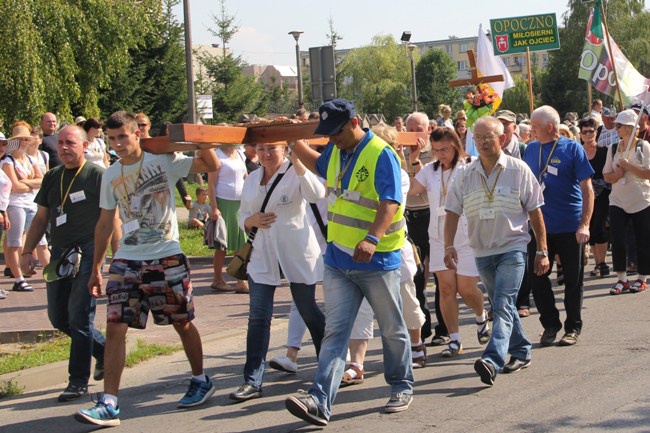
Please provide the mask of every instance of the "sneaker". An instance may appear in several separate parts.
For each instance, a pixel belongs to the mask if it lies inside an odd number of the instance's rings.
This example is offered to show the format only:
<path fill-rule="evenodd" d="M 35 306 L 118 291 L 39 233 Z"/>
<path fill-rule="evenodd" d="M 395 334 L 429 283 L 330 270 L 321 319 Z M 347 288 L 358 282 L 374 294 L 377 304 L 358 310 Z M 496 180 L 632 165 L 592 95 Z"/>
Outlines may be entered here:
<path fill-rule="evenodd" d="M 104 359 L 102 358 L 96 360 L 95 367 L 93 375 L 93 379 L 96 381 L 100 381 L 103 380 L 104 376 Z"/>
<path fill-rule="evenodd" d="M 485 345 L 489 342 L 491 335 L 491 331 L 488 319 L 481 322 L 476 321 L 477 327 L 477 337 L 478 341 L 481 345 Z"/>
<path fill-rule="evenodd" d="M 12 291 L 23 292 L 32 292 L 33 288 L 24 280 L 23 280 L 19 282 L 15 282 L 12 287 Z"/>
<path fill-rule="evenodd" d="M 9 267 L 5 267 L 4 272 L 4 276 L 7 277 L 11 278 L 15 278 L 10 268 Z"/>
<path fill-rule="evenodd" d="M 323 413 L 313 397 L 303 390 L 299 390 L 299 396 L 290 396 L 285 401 L 285 408 L 293 415 L 311 424 L 319 426 L 325 426 L 328 424 L 328 420 Z"/>
<path fill-rule="evenodd" d="M 442 346 L 448 344 L 449 340 L 450 340 L 449 336 L 443 335 L 434 335 L 430 343 L 428 344 L 431 346 Z"/>
<path fill-rule="evenodd" d="M 105 427 L 116 426 L 120 426 L 119 413 L 119 407 L 113 407 L 112 405 L 104 403 L 103 396 L 96 402 L 96 405 L 90 409 L 78 411 L 74 416 L 76 420 L 82 423 L 97 425 Z"/>
<path fill-rule="evenodd" d="M 270 367 L 276 370 L 281 371 L 292 374 L 296 374 L 298 370 L 298 364 L 292 361 L 289 357 L 283 355 L 281 356 L 277 356 L 271 359 L 269 363 Z"/>
<path fill-rule="evenodd" d="M 206 382 L 201 382 L 193 378 L 191 379 L 190 384 L 186 393 L 179 401 L 177 405 L 178 408 L 188 408 L 198 406 L 203 404 L 213 395 L 217 388 L 213 384 L 208 376 L 206 374 Z"/>
<path fill-rule="evenodd" d="M 77 399 L 87 394 L 88 389 L 87 385 L 81 385 L 69 383 L 65 390 L 58 396 L 58 402 L 65 402 Z"/>
<path fill-rule="evenodd" d="M 575 345 L 578 341 L 579 335 L 577 332 L 572 331 L 564 334 L 564 335 L 560 340 L 558 343 L 559 346 L 571 346 Z"/>
<path fill-rule="evenodd" d="M 647 286 L 646 282 L 640 279 L 638 279 L 632 283 L 629 287 L 630 292 L 633 293 L 638 293 L 646 290 Z"/>
<path fill-rule="evenodd" d="M 629 281 L 623 281 L 619 280 L 610 291 L 610 295 L 617 295 L 627 291 L 630 291 L 630 286 Z"/>
<path fill-rule="evenodd" d="M 412 360 L 412 368 L 417 369 L 426 367 L 427 361 L 427 354 L 426 345 L 422 344 L 418 346 L 411 346 L 412 353 L 419 352 L 423 352 L 423 356 L 413 357 Z"/>
<path fill-rule="evenodd" d="M 0 289 L 0 299 L 5 299 L 7 296 L 7 292 L 3 291 L 5 290 Z"/>
<path fill-rule="evenodd" d="M 554 329 L 545 329 L 540 339 L 540 344 L 542 347 L 546 347 L 551 346 L 554 342 L 559 331 L 560 330 Z"/>
<path fill-rule="evenodd" d="M 455 340 L 451 340 L 453 341 L 450 341 L 448 347 L 441 352 L 442 357 L 447 358 L 455 357 L 456 356 L 463 353 L 463 349 L 462 345 L 459 341 Z"/>
<path fill-rule="evenodd" d="M 503 367 L 503 373 L 506 374 L 516 372 L 524 368 L 527 368 L 531 363 L 531 359 L 522 359 L 514 357 L 511 357 L 509 362 Z"/>
<path fill-rule="evenodd" d="M 486 360 L 480 358 L 475 361 L 474 366 L 475 371 L 479 375 L 482 382 L 487 385 L 492 386 L 494 383 L 496 376 L 496 369 L 492 363 Z"/>
<path fill-rule="evenodd" d="M 384 408 L 385 413 L 395 413 L 407 410 L 409 407 L 413 399 L 412 394 L 401 393 L 391 394 L 391 397 L 387 403 Z"/>

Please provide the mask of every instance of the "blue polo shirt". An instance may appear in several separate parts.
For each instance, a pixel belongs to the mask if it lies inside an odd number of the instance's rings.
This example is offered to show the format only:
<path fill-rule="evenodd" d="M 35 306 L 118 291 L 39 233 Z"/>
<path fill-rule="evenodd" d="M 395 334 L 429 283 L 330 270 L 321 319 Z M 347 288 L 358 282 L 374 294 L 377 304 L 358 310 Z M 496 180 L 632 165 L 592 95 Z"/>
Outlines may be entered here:
<path fill-rule="evenodd" d="M 589 178 L 595 173 L 581 144 L 560 135 L 558 143 L 549 159 L 555 140 L 542 144 L 538 141 L 531 142 L 526 149 L 523 159 L 530 168 L 535 176 L 544 186 L 544 205 L 541 207 L 547 234 L 555 234 L 575 232 L 579 225 L 582 214 L 582 193 L 579 183 L 584 180 Z M 546 166 L 547 159 L 549 161 L 547 171 L 540 178 L 540 174 Z M 540 159 L 540 145 L 542 150 Z"/>
<path fill-rule="evenodd" d="M 376 166 L 375 181 L 375 188 L 381 201 L 386 200 L 402 203 L 401 178 L 400 164 L 398 156 L 388 147 L 381 152 Z M 347 253 L 334 246 L 332 242 L 328 242 L 324 261 L 326 265 L 340 269 L 357 270 L 394 270 L 400 267 L 401 258 L 399 249 L 391 252 L 375 252 L 372 257 L 370 263 L 361 263 L 353 261 L 351 256 Z M 354 167 L 358 156 L 374 134 L 365 128 L 366 134 L 352 153 L 339 152 L 341 159 L 341 167 L 345 167 L 349 158 L 353 158 L 349 166 Z M 317 172 L 321 177 L 326 178 L 328 165 L 335 145 L 330 142 L 318 159 L 316 165 Z M 342 190 L 348 189 L 353 170 L 346 171 L 341 181 Z"/>

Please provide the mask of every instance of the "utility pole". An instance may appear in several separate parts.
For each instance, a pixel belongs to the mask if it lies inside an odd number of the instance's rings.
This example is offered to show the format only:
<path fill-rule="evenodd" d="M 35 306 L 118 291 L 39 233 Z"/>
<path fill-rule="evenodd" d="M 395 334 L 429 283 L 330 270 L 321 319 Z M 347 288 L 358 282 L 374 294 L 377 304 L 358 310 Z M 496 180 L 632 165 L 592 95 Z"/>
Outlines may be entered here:
<path fill-rule="evenodd" d="M 183 0 L 184 6 L 184 20 L 185 42 L 186 73 L 187 81 L 188 113 L 188 123 L 197 124 L 196 111 L 196 101 L 193 77 L 192 50 L 191 25 L 190 10 L 190 0 Z"/>

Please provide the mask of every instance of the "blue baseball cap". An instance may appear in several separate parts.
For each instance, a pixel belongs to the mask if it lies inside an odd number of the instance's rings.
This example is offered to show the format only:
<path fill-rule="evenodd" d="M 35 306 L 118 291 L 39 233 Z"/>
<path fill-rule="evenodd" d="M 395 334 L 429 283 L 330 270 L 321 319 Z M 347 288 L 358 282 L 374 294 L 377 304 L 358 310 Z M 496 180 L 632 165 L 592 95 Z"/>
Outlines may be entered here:
<path fill-rule="evenodd" d="M 327 102 L 319 108 L 320 121 L 314 133 L 318 135 L 331 136 L 338 134 L 344 125 L 351 119 L 356 116 L 355 107 L 353 102 L 342 98 L 338 98 Z"/>

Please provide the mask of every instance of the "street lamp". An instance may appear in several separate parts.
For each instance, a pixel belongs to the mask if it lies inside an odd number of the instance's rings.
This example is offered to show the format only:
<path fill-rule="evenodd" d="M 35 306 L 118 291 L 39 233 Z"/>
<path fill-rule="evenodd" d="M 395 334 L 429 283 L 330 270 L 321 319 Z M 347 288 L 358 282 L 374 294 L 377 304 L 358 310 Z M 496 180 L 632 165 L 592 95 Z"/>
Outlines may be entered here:
<path fill-rule="evenodd" d="M 298 41 L 300 36 L 304 31 L 292 31 L 288 33 L 288 34 L 293 36 L 296 42 L 296 58 L 297 70 L 298 92 L 298 100 L 299 108 L 303 108 L 304 106 L 303 94 L 302 81 L 302 75 L 300 61 L 300 50 Z"/>
<path fill-rule="evenodd" d="M 413 53 L 417 45 L 412 44 L 408 44 L 407 47 L 410 53 L 411 75 L 412 79 L 412 83 L 413 111 L 416 112 L 418 111 L 417 96 L 416 83 L 415 68 L 414 57 Z"/>

